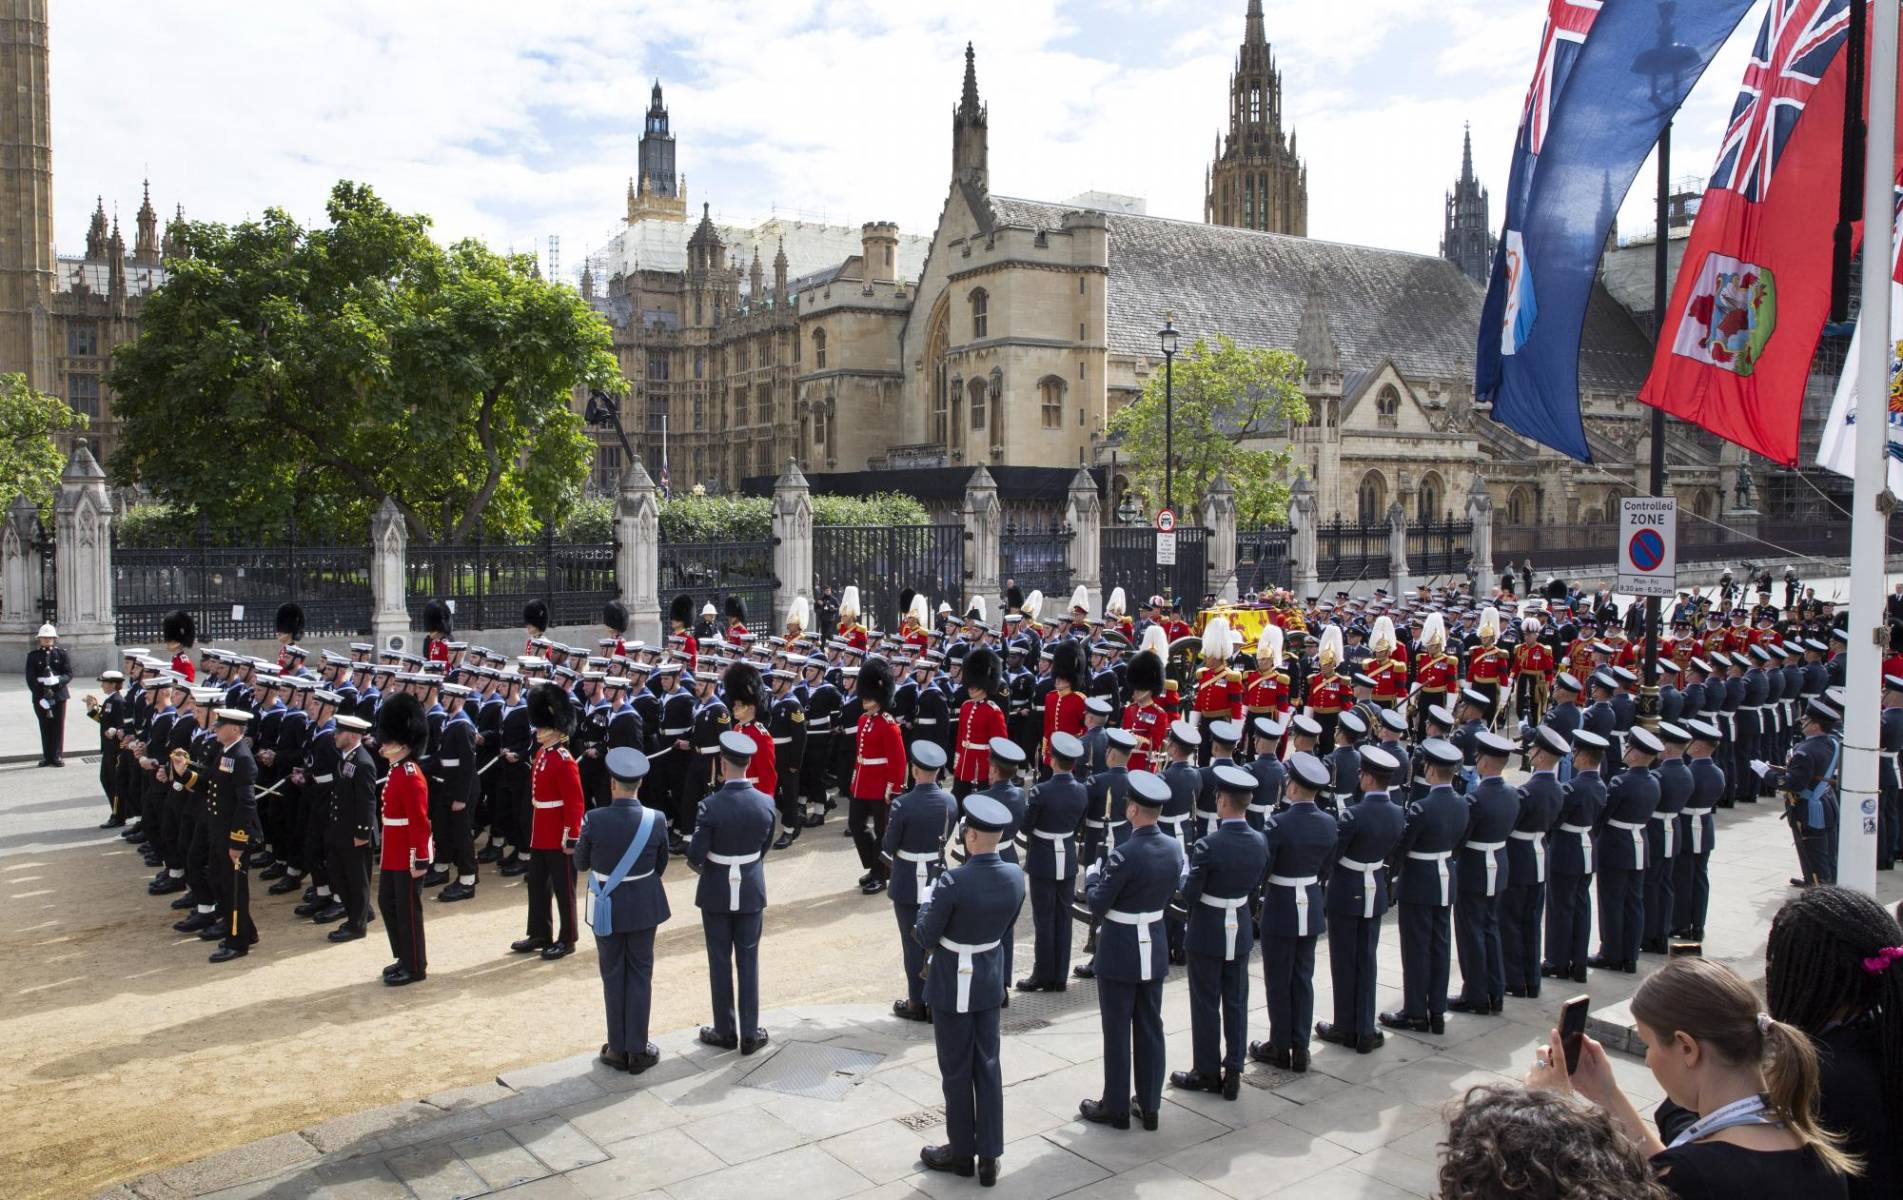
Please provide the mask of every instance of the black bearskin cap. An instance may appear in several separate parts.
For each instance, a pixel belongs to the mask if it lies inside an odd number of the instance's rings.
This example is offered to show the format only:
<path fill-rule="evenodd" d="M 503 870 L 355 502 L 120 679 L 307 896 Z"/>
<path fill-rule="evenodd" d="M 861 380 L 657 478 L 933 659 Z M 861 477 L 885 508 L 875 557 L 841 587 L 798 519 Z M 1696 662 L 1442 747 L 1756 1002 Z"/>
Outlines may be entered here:
<path fill-rule="evenodd" d="M 725 602 L 725 610 L 727 617 L 731 620 L 743 623 L 747 620 L 746 611 L 743 599 L 736 595 L 729 595 Z"/>
<path fill-rule="evenodd" d="M 276 632 L 288 636 L 294 641 L 302 638 L 306 628 L 305 615 L 300 605 L 293 602 L 287 602 L 279 606 L 276 615 Z"/>
<path fill-rule="evenodd" d="M 402 745 L 418 752 L 427 746 L 428 738 L 428 725 L 419 700 L 414 695 L 403 693 L 385 699 L 377 709 L 374 724 L 374 733 L 378 743 Z"/>
<path fill-rule="evenodd" d="M 874 656 L 866 658 L 858 675 L 857 693 L 863 700 L 875 703 L 883 710 L 889 709 L 892 700 L 894 681 L 890 665 L 883 657 Z"/>
<path fill-rule="evenodd" d="M 631 621 L 625 604 L 618 600 L 609 600 L 604 606 L 601 619 L 603 625 L 618 635 L 625 634 Z"/>
<path fill-rule="evenodd" d="M 1001 664 L 996 651 L 987 646 L 978 646 L 970 649 L 963 658 L 962 681 L 965 686 L 982 688 L 989 697 L 995 697 L 1000 687 Z"/>
<path fill-rule="evenodd" d="M 1073 690 L 1082 691 L 1084 687 L 1085 667 L 1084 651 L 1076 639 L 1065 638 L 1052 647 L 1052 678 L 1069 682 Z"/>
<path fill-rule="evenodd" d="M 565 735 L 572 733 L 575 726 L 575 711 L 568 694 L 553 682 L 542 682 L 531 688 L 526 699 L 529 722 L 533 728 L 558 730 Z"/>
<path fill-rule="evenodd" d="M 193 617 L 186 611 L 175 611 L 164 618 L 161 631 L 163 640 L 189 647 L 195 644 L 195 623 Z"/>
<path fill-rule="evenodd" d="M 1128 684 L 1132 691 L 1143 691 L 1160 697 L 1164 688 L 1164 670 L 1162 660 L 1153 651 L 1142 651 L 1131 658 L 1128 668 Z"/>
<path fill-rule="evenodd" d="M 428 633 L 447 638 L 451 632 L 451 616 L 447 604 L 439 600 L 431 600 L 426 603 L 423 614 L 424 629 Z"/>
<path fill-rule="evenodd" d="M 693 603 L 691 597 L 685 594 L 676 596 L 670 603 L 669 612 L 670 621 L 678 624 L 685 628 L 693 626 L 694 618 Z"/>
<path fill-rule="evenodd" d="M 549 623 L 549 612 L 547 604 L 542 600 L 536 599 L 526 602 L 523 611 L 523 624 L 538 631 L 546 631 Z"/>
<path fill-rule="evenodd" d="M 1022 589 L 1014 583 L 1007 588 L 1004 599 L 1008 611 L 1017 611 L 1023 608 L 1025 598 Z"/>
<path fill-rule="evenodd" d="M 759 669 L 751 663 L 737 662 L 728 668 L 722 679 L 722 688 L 725 700 L 730 709 L 739 704 L 750 704 L 756 709 L 756 716 L 765 716 L 768 707 Z"/>

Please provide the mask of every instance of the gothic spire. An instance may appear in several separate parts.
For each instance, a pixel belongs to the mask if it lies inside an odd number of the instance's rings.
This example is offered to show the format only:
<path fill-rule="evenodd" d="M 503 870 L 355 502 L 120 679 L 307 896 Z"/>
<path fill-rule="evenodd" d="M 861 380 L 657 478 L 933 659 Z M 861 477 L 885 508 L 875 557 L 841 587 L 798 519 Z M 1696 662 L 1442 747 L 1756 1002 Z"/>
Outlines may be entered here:
<path fill-rule="evenodd" d="M 968 41 L 965 53 L 965 68 L 961 98 L 958 114 L 961 121 L 983 121 L 983 115 L 981 111 L 975 69 L 975 52 L 973 44 Z"/>
<path fill-rule="evenodd" d="M 1474 181 L 1471 140 L 1471 130 L 1470 121 L 1464 124 L 1463 149 L 1463 164 L 1460 182 L 1464 184 Z"/>
<path fill-rule="evenodd" d="M 102 197 L 100 196 L 90 222 L 86 245 L 86 260 L 96 262 L 104 261 L 107 253 L 108 220 Z"/>
<path fill-rule="evenodd" d="M 980 100 L 976 80 L 974 46 L 968 42 L 965 53 L 965 69 L 960 103 L 954 112 L 954 181 L 973 183 L 982 189 L 987 186 L 988 172 L 987 112 Z"/>
<path fill-rule="evenodd" d="M 160 260 L 160 249 L 158 233 L 157 217 L 150 198 L 149 179 L 144 184 L 142 203 L 138 211 L 134 255 L 135 264 L 142 266 L 156 266 Z"/>
<path fill-rule="evenodd" d="M 1294 350 L 1305 361 L 1308 376 L 1340 375 L 1339 349 L 1327 316 L 1325 290 L 1319 273 L 1311 271 L 1308 277 L 1304 308 L 1298 327 Z"/>
<path fill-rule="evenodd" d="M 773 265 L 774 273 L 774 303 L 776 308 L 784 308 L 787 302 L 789 264 L 784 249 L 784 240 L 781 236 Z"/>
<path fill-rule="evenodd" d="M 1245 44 L 1261 45 L 1266 43 L 1264 16 L 1260 0 L 1249 0 L 1245 25 Z"/>

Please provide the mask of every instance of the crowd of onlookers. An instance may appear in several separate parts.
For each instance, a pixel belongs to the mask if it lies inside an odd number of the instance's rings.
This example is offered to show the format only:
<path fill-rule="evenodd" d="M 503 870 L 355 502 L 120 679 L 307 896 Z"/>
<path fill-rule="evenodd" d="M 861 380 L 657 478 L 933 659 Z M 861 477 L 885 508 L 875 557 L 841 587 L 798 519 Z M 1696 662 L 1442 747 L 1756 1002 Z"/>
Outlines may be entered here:
<path fill-rule="evenodd" d="M 1650 1069 L 1666 1099 L 1647 1120 L 1620 1089 L 1605 1050 L 1588 1036 L 1581 1039 L 1575 1068 L 1568 1072 L 1560 1031 L 1539 1051 L 1523 1086 L 1480 1086 L 1469 1091 L 1451 1113 L 1438 1176 L 1444 1200 L 1643 1200 L 1710 1197 L 1903 1198 L 1903 905 L 1895 916 L 1861 892 L 1818 886 L 1790 901 L 1776 915 L 1769 936 L 1763 994 L 1726 966 L 1700 958 L 1674 958 L 1641 985 L 1630 1004 Z"/>

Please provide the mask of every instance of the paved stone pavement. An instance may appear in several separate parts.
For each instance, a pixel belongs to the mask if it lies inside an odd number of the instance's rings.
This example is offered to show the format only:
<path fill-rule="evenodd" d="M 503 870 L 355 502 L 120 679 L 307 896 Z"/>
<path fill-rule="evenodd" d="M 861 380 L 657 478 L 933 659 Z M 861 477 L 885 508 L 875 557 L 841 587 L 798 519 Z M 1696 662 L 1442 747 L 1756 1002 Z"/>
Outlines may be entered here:
<path fill-rule="evenodd" d="M 921 1171 L 917 1148 L 943 1138 L 942 1103 L 929 1028 L 898 1021 L 877 1005 L 828 1005 L 768 1012 L 769 1047 L 751 1058 L 698 1046 L 690 1029 L 663 1034 L 661 1064 L 641 1077 L 607 1070 L 587 1052 L 470 1086 L 338 1119 L 112 1188 L 111 1200 L 327 1197 L 337 1200 L 438 1200 L 499 1194 L 515 1200 L 719 1200 L 748 1193 L 805 1200 L 941 1198 L 974 1190 L 974 1182 Z M 1061 995 L 1019 997 L 1005 1016 L 1006 1145 L 996 1197 L 1246 1199 L 1281 1194 L 1312 1200 L 1432 1196 L 1442 1108 L 1470 1085 L 1520 1079 L 1571 986 L 1551 988 L 1537 1001 L 1510 1000 L 1505 1017 L 1450 1016 L 1445 1036 L 1390 1034 L 1385 1048 L 1365 1056 L 1317 1042 L 1311 1070 L 1302 1076 L 1251 1065 L 1240 1101 L 1166 1090 L 1160 1130 L 1115 1132 L 1076 1120 L 1076 1102 L 1102 1090 L 1094 985 L 1081 984 Z M 1770 918 L 1789 895 L 1790 838 L 1775 806 L 1762 803 L 1721 814 L 1707 952 L 1755 979 Z M 1634 977 L 1595 972 L 1591 985 L 1601 1036 L 1621 1044 Z M 1164 1009 L 1172 1067 L 1189 1060 L 1187 990 L 1178 969 L 1166 986 Z M 1648 1071 L 1634 1058 L 1614 1058 L 1622 1084 L 1644 1109 L 1661 1097 Z M 1391 1008 L 1400 971 L 1392 922 L 1381 946 L 1382 1006 Z M 1327 1016 L 1330 1002 L 1324 939 L 1316 976 L 1318 1015 Z M 1266 1034 L 1260 975 L 1252 992 L 1251 1033 Z M 1878 892 L 1890 904 L 1903 896 L 1903 877 L 1885 873 Z M 576 1029 L 577 1046 L 595 1046 L 597 1029 Z"/>

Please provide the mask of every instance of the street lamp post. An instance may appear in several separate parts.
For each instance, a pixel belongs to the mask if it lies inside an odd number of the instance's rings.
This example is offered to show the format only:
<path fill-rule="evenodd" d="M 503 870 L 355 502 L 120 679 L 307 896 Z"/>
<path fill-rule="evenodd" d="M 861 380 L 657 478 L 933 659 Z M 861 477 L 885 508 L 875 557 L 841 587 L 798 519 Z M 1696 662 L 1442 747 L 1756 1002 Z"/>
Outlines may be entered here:
<path fill-rule="evenodd" d="M 1165 488 L 1164 507 L 1174 512 L 1173 479 L 1173 359 L 1178 347 L 1178 333 L 1173 324 L 1173 314 L 1166 313 L 1165 324 L 1158 334 L 1166 369 L 1165 464 Z M 1169 598 L 1174 599 L 1174 581 L 1175 569 L 1172 564 L 1163 574 Z"/>

